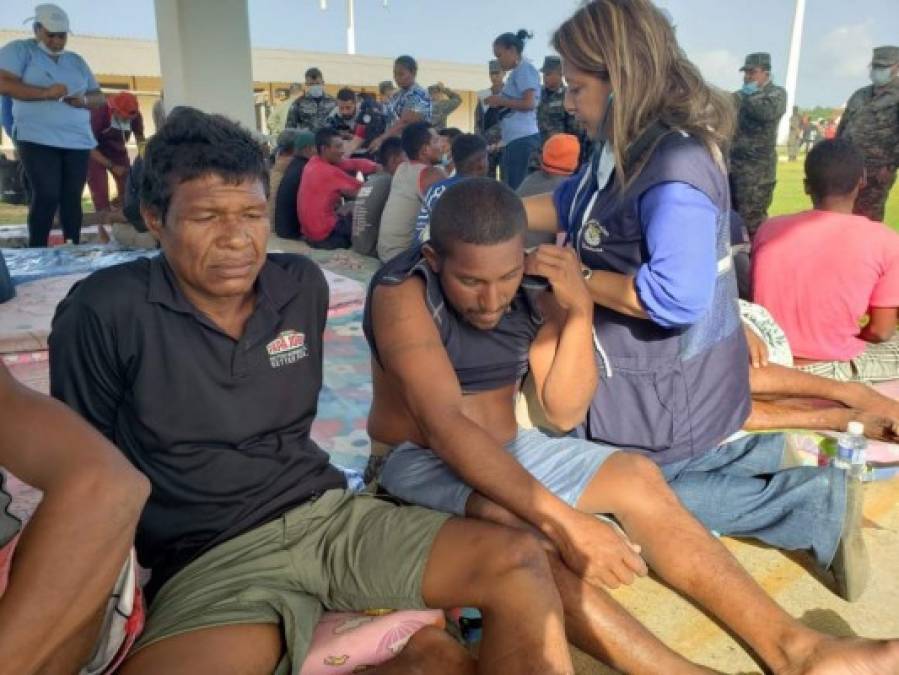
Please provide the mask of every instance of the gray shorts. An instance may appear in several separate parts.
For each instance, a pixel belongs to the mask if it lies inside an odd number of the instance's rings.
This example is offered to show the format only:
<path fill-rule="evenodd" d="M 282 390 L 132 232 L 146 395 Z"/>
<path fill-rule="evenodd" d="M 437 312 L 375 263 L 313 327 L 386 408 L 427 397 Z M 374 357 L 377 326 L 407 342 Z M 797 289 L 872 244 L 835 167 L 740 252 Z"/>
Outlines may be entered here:
<path fill-rule="evenodd" d="M 573 507 L 578 503 L 582 494 L 602 465 L 616 450 L 610 447 L 569 436 L 551 437 L 536 429 L 519 429 L 518 435 L 504 447 L 530 474 L 555 495 Z M 390 494 L 411 503 L 460 516 L 464 515 L 468 498 L 473 492 L 444 461 L 431 450 L 409 443 L 404 443 L 394 449 L 385 462 L 380 477 L 380 483 Z"/>

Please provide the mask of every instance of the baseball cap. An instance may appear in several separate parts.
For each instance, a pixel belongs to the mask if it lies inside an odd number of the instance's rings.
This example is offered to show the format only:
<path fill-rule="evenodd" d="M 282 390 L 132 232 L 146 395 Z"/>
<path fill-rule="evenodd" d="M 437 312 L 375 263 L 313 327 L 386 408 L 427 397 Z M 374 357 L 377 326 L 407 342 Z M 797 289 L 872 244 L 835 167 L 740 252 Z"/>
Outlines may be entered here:
<path fill-rule="evenodd" d="M 293 146 L 295 151 L 299 151 L 311 146 L 315 146 L 315 136 L 311 131 L 305 130 L 300 130 L 295 137 Z"/>
<path fill-rule="evenodd" d="M 761 53 L 752 53 L 747 55 L 743 66 L 738 70 L 743 71 L 757 67 L 769 71 L 771 70 L 771 58 L 769 53 L 759 52 Z"/>
<path fill-rule="evenodd" d="M 69 20 L 66 12 L 56 5 L 48 3 L 40 4 L 35 7 L 35 15 L 26 20 L 26 22 L 31 21 L 41 24 L 48 32 L 55 33 L 65 33 L 69 32 Z"/>
<path fill-rule="evenodd" d="M 558 56 L 546 56 L 542 67 L 540 71 L 544 73 L 549 72 L 553 72 L 557 71 L 561 69 L 561 58 Z"/>
<path fill-rule="evenodd" d="M 577 137 L 571 134 L 555 134 L 545 142 L 542 152 L 542 169 L 548 173 L 558 175 L 572 175 L 578 166 L 580 151 L 580 143 Z"/>
<path fill-rule="evenodd" d="M 107 102 L 110 108 L 119 115 L 126 117 L 132 117 L 139 113 L 139 105 L 136 96 L 130 92 L 126 91 L 122 91 L 108 97 Z"/>
<path fill-rule="evenodd" d="M 874 48 L 871 65 L 880 67 L 891 66 L 899 62 L 899 47 L 895 46 L 879 46 L 881 47 Z"/>

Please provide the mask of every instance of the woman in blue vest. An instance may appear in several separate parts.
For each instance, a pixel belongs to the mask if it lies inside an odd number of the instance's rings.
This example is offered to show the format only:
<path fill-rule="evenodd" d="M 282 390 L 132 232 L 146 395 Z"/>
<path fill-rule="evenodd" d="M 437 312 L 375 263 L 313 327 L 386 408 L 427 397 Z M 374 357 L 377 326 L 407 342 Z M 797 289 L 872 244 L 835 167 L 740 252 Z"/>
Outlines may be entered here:
<path fill-rule="evenodd" d="M 737 306 L 737 287 L 730 253 L 729 198 L 722 150 L 734 128 L 729 100 L 710 88 L 680 49 L 668 19 L 648 0 L 594 0 L 578 11 L 555 32 L 553 44 L 562 57 L 568 87 L 567 102 L 596 143 L 590 164 L 553 195 L 526 199 L 532 229 L 562 229 L 579 254 L 595 305 L 594 332 L 600 383 L 580 433 L 590 439 L 639 452 L 656 460 L 684 504 L 711 529 L 722 533 L 756 537 L 783 549 L 809 549 L 824 568 L 834 562 L 846 513 L 847 481 L 839 469 L 799 468 L 780 470 L 785 437 L 774 434 L 736 438 L 750 411 L 748 353 Z"/>
<path fill-rule="evenodd" d="M 89 67 L 80 56 L 65 49 L 69 28 L 68 18 L 63 10 L 51 3 L 36 6 L 33 28 L 36 38 L 12 41 L 0 49 L 0 93 L 13 99 L 13 138 L 32 188 L 31 203 L 28 216 L 29 246 L 47 246 L 54 215 L 58 209 L 65 239 L 78 244 L 82 221 L 81 198 L 86 181 L 90 151 L 96 144 L 91 130 L 89 108 L 103 106 L 104 98 Z"/>
<path fill-rule="evenodd" d="M 523 29 L 515 33 L 504 33 L 496 38 L 493 45 L 493 52 L 502 69 L 508 73 L 500 94 L 489 96 L 483 100 L 486 106 L 504 109 L 500 119 L 503 148 L 500 167 L 502 180 L 514 190 L 519 186 L 526 176 L 530 158 L 541 146 L 541 142 L 536 113 L 539 102 L 541 88 L 539 73 L 532 63 L 523 57 L 525 41 L 533 36 Z"/>

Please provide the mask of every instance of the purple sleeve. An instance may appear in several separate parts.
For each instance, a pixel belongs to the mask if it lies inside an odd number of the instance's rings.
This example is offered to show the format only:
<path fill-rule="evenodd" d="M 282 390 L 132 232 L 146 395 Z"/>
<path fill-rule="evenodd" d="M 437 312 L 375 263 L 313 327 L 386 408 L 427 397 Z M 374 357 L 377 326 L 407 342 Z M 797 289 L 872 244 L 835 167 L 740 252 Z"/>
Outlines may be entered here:
<path fill-rule="evenodd" d="M 637 293 L 650 319 L 664 328 L 685 327 L 696 323 L 711 306 L 717 274 L 717 261 L 716 238 L 718 209 L 707 195 L 686 183 L 668 182 L 653 187 L 642 196 L 639 208 L 645 243 L 650 259 L 638 269 L 635 282 Z"/>

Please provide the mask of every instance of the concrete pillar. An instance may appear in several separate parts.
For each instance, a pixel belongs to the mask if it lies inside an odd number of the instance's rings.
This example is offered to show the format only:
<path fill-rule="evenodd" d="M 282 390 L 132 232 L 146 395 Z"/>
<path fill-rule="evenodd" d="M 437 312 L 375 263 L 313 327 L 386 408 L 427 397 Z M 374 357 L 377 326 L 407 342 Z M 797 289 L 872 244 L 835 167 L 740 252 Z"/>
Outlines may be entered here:
<path fill-rule="evenodd" d="M 156 24 L 166 111 L 178 105 L 189 105 L 205 111 L 223 114 L 251 129 L 255 129 L 255 122 L 250 39 L 247 0 L 155 0 Z"/>
<path fill-rule="evenodd" d="M 795 104 L 801 51 L 806 0 L 796 0 L 794 11 L 787 71 L 784 85 L 787 92 L 787 111 L 780 121 L 778 131 L 778 144 L 785 144 L 788 138 L 789 126 L 792 110 Z"/>

